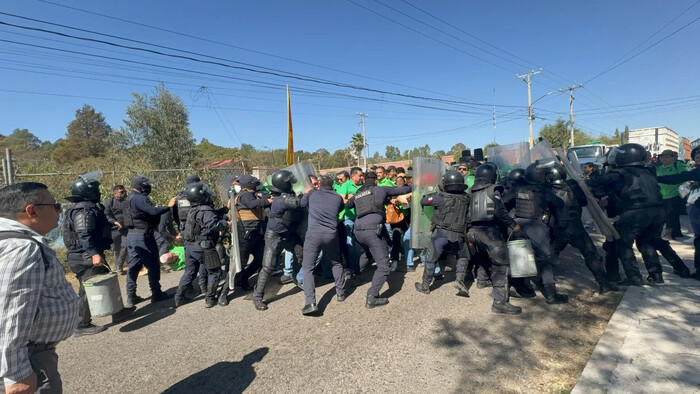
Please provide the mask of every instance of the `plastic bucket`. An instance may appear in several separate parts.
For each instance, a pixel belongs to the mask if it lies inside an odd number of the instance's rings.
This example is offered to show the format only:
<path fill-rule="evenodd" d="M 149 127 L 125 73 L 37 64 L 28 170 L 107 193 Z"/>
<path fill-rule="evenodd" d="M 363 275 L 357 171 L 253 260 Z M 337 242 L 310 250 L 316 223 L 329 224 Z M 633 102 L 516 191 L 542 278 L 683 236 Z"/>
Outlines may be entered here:
<path fill-rule="evenodd" d="M 122 297 L 119 286 L 118 278 L 116 273 L 110 272 L 103 274 L 93 276 L 83 281 L 83 285 L 85 290 L 90 310 L 93 317 L 109 316 L 117 313 L 123 309 L 123 304 Z"/>
<path fill-rule="evenodd" d="M 507 246 L 510 265 L 510 277 L 517 278 L 532 277 L 537 275 L 537 269 L 533 250 L 529 239 L 525 239 L 521 240 L 512 240 L 507 242 Z"/>

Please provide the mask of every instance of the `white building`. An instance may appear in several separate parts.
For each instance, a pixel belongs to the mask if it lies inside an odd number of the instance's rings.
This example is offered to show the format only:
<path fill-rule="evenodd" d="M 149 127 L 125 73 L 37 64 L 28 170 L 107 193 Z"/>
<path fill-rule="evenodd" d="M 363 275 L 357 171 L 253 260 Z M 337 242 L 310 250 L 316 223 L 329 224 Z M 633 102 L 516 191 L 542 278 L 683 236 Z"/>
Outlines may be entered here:
<path fill-rule="evenodd" d="M 659 155 L 663 151 L 668 149 L 677 152 L 679 151 L 679 135 L 668 127 L 651 127 L 649 128 L 635 129 L 629 131 L 629 142 L 640 144 L 653 154 Z"/>

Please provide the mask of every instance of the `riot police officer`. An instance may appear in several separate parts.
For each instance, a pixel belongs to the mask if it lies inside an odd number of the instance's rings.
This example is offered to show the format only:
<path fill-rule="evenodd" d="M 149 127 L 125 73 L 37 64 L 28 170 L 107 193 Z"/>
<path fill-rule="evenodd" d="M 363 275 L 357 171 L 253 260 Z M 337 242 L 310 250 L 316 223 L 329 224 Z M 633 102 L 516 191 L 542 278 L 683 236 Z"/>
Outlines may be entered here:
<path fill-rule="evenodd" d="M 161 290 L 160 281 L 160 272 L 158 248 L 154 236 L 154 232 L 158 227 L 160 216 L 170 210 L 175 204 L 175 197 L 171 199 L 168 206 L 154 206 L 148 197 L 151 192 L 151 180 L 142 175 L 137 175 L 131 181 L 132 192 L 127 199 L 126 206 L 129 208 L 124 210 L 124 220 L 128 230 L 127 242 L 128 246 L 128 270 L 126 286 L 127 300 L 127 308 L 144 300 L 136 294 L 136 281 L 141 268 L 145 266 L 148 271 L 149 286 L 152 294 L 151 301 L 156 302 L 169 298 L 167 294 Z"/>
<path fill-rule="evenodd" d="M 562 165 L 556 162 L 546 175 L 547 181 L 551 186 L 556 196 L 564 202 L 564 206 L 553 211 L 554 222 L 551 233 L 554 253 L 557 257 L 569 244 L 580 251 L 583 257 L 586 265 L 593 275 L 599 287 L 600 293 L 619 290 L 616 284 L 608 282 L 607 274 L 593 241 L 583 226 L 582 219 L 582 207 L 587 206 L 588 202 L 585 195 L 579 185 L 572 179 L 566 179 L 566 172 Z"/>
<path fill-rule="evenodd" d="M 646 150 L 639 144 L 630 143 L 622 145 L 612 150 L 608 156 L 608 162 L 614 167 L 603 175 L 589 182 L 591 187 L 607 190 L 612 190 L 619 199 L 621 211 L 617 227 L 621 237 L 617 243 L 619 257 L 622 263 L 627 278 L 620 284 L 641 286 L 643 282 L 632 247 L 635 241 L 644 261 L 648 274 L 648 282 L 652 284 L 663 283 L 662 271 L 658 255 L 654 246 L 660 241 L 665 217 L 660 190 L 655 177 L 644 165 L 646 158 Z"/>
<path fill-rule="evenodd" d="M 386 240 L 388 236 L 385 225 L 385 213 L 384 204 L 387 197 L 402 195 L 411 192 L 411 186 L 393 187 L 377 186 L 377 174 L 369 171 L 365 176 L 365 183 L 346 203 L 347 208 L 355 208 L 357 217 L 353 230 L 357 241 L 365 252 L 360 258 L 360 267 L 364 268 L 369 262 L 370 254 L 377 263 L 377 268 L 373 276 L 372 283 L 367 293 L 366 305 L 368 309 L 388 304 L 388 298 L 379 298 L 379 292 L 386 281 L 390 270 L 389 258 Z"/>
<path fill-rule="evenodd" d="M 468 241 L 477 255 L 482 256 L 482 261 L 490 260 L 492 264 L 491 270 L 492 294 L 493 299 L 492 312 L 506 314 L 520 314 L 522 309 L 509 303 L 508 284 L 509 261 L 507 252 L 506 239 L 509 230 L 519 231 L 520 227 L 508 213 L 503 203 L 502 198 L 503 187 L 495 185 L 499 171 L 495 164 L 487 162 L 476 168 L 475 175 L 475 181 L 470 191 L 469 224 Z"/>
<path fill-rule="evenodd" d="M 104 331 L 107 327 L 93 325 L 83 282 L 91 276 L 105 273 L 109 271 L 105 266 L 104 251 L 110 248 L 112 243 L 111 232 L 111 227 L 100 205 L 100 184 L 93 172 L 79 177 L 71 186 L 71 196 L 65 198 L 72 203 L 66 211 L 62 230 L 64 241 L 68 251 L 67 256 L 68 263 L 79 282 L 79 295 L 80 301 L 79 310 L 81 318 L 75 333 L 76 336 L 94 334 Z"/>
<path fill-rule="evenodd" d="M 124 206 L 127 194 L 123 185 L 115 185 L 113 188 L 114 195 L 104 201 L 104 211 L 110 224 L 112 225 L 112 231 L 113 251 L 115 266 L 113 267 L 114 271 L 122 275 L 126 273 L 123 268 L 127 255 L 127 228 L 124 224 L 123 217 Z"/>
<path fill-rule="evenodd" d="M 456 171 L 452 170 L 445 173 L 443 180 L 442 191 L 424 195 L 420 202 L 422 206 L 431 206 L 435 208 L 431 226 L 432 230 L 431 240 L 426 252 L 426 261 L 422 281 L 414 284 L 417 291 L 426 294 L 430 293 L 430 285 L 433 279 L 438 259 L 444 254 L 453 254 L 458 256 L 456 268 L 456 278 L 455 285 L 458 290 L 458 295 L 469 297 L 469 291 L 464 282 L 466 274 L 465 269 L 468 259 L 468 251 L 465 245 L 465 239 L 469 199 L 465 191 L 468 187 L 465 183 L 463 175 Z"/>
<path fill-rule="evenodd" d="M 220 236 L 220 232 L 225 230 L 230 224 L 226 220 L 220 219 L 220 215 L 214 210 L 212 198 L 215 194 L 207 185 L 201 182 L 189 183 L 184 193 L 190 203 L 190 207 L 183 231 L 182 236 L 185 245 L 186 263 L 186 268 L 180 281 L 175 296 L 175 307 L 180 306 L 187 300 L 184 295 L 185 291 L 191 284 L 201 267 L 204 266 L 207 277 L 207 286 L 205 294 L 205 308 L 211 308 L 217 304 L 217 287 L 222 274 L 222 262 L 216 248 Z"/>
<path fill-rule="evenodd" d="M 260 185 L 260 180 L 248 174 L 240 176 L 239 181 L 242 190 L 236 194 L 233 205 L 237 212 L 237 227 L 239 243 L 238 247 L 241 263 L 246 264 L 250 256 L 253 255 L 253 261 L 244 268 L 238 275 L 235 282 L 236 286 L 248 291 L 253 289 L 248 282 L 251 275 L 261 268 L 264 249 L 263 227 L 264 223 L 264 209 L 271 206 L 272 196 L 266 198 L 256 192 Z M 227 281 L 222 291 L 220 301 L 226 302 L 229 289 Z"/>
<path fill-rule="evenodd" d="M 549 213 L 564 206 L 564 202 L 555 196 L 545 181 L 546 172 L 552 163 L 542 163 L 538 162 L 529 165 L 525 170 L 525 178 L 526 184 L 518 188 L 514 195 L 515 199 L 515 210 L 516 222 L 520 225 L 522 233 L 531 241 L 534 250 L 538 271 L 538 285 L 548 304 L 559 304 L 568 302 L 568 296 L 557 293 L 553 269 L 551 264 L 552 252 L 549 228 L 547 224 Z"/>
<path fill-rule="evenodd" d="M 303 213 L 300 207 L 300 199 L 294 193 L 292 186 L 296 181 L 293 174 L 286 170 L 279 170 L 271 175 L 271 183 L 268 187 L 274 197 L 271 205 L 264 237 L 265 241 L 265 247 L 262 262 L 262 268 L 258 274 L 257 283 L 253 292 L 253 303 L 256 309 L 260 311 L 266 310 L 267 306 L 263 301 L 264 291 L 266 284 L 274 269 L 279 255 L 284 250 L 297 254 L 297 262 L 302 260 L 301 240 L 297 234 L 296 228 L 301 222 Z"/>

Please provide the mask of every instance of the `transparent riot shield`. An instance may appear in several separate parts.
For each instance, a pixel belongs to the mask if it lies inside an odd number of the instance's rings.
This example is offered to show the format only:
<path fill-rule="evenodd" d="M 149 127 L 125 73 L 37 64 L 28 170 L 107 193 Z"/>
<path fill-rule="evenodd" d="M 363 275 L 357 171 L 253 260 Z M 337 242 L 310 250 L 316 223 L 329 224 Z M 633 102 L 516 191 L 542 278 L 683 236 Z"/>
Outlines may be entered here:
<path fill-rule="evenodd" d="M 230 244 L 227 251 L 230 259 L 229 270 L 228 274 L 229 288 L 234 290 L 235 286 L 235 275 L 242 271 L 243 268 L 240 256 L 240 251 L 238 235 L 238 214 L 233 200 L 234 196 L 229 195 L 231 208 L 229 211 L 230 222 L 232 223 L 230 231 Z"/>
<path fill-rule="evenodd" d="M 414 249 L 420 249 L 427 248 L 430 242 L 431 234 L 431 222 L 434 211 L 433 207 L 422 207 L 420 201 L 424 194 L 434 193 L 438 191 L 438 187 L 446 170 L 443 161 L 439 159 L 417 157 L 413 159 L 413 168 L 411 210 L 411 222 L 410 247 Z"/>
<path fill-rule="evenodd" d="M 583 209 L 590 215 L 597 227 L 603 235 L 610 239 L 619 239 L 619 235 L 613 226 L 611 221 L 607 216 L 600 206 L 583 179 L 578 169 L 579 167 L 578 162 L 572 163 L 566 155 L 557 156 L 549 144 L 546 140 L 542 140 L 532 148 L 531 159 L 535 156 L 539 160 L 544 162 L 553 158 L 561 162 L 566 170 L 568 178 L 573 179 L 580 186 L 586 197 L 589 205 Z"/>
<path fill-rule="evenodd" d="M 296 163 L 292 165 L 282 169 L 289 171 L 294 175 L 295 180 L 292 186 L 293 189 L 296 194 L 303 192 L 306 188 L 311 187 L 311 182 L 309 178 L 310 175 L 316 175 L 315 169 L 312 163 Z M 266 179 L 267 184 L 271 184 L 271 178 L 272 174 L 269 174 Z"/>
<path fill-rule="evenodd" d="M 526 168 L 531 162 L 529 144 L 526 142 L 522 142 L 506 145 L 501 145 L 488 148 L 488 161 L 496 164 L 502 177 L 507 175 L 513 168 Z"/>
<path fill-rule="evenodd" d="M 99 181 L 103 176 L 103 171 L 101 170 L 98 170 L 79 175 L 79 177 L 85 181 L 87 183 L 94 181 Z"/>

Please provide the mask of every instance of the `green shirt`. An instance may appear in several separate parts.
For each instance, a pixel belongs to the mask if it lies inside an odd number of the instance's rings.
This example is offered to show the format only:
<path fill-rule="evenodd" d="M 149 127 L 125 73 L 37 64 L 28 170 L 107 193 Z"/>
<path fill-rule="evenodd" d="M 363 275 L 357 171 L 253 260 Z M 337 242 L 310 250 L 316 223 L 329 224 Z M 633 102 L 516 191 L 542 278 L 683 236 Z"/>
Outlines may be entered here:
<path fill-rule="evenodd" d="M 337 188 L 336 192 L 345 198 L 347 198 L 349 193 L 354 195 L 361 186 L 355 186 L 351 179 L 344 183 Z M 356 218 L 355 208 L 347 209 L 349 208 L 344 208 L 339 215 L 339 219 L 347 218 L 353 220 L 357 219 Z"/>
<path fill-rule="evenodd" d="M 469 169 L 469 170 L 467 173 L 464 177 L 464 181 L 466 185 L 467 185 L 469 189 L 473 186 L 475 179 L 475 177 L 472 169 Z"/>
<path fill-rule="evenodd" d="M 376 186 L 383 186 L 392 187 L 396 187 L 396 184 L 389 178 L 384 178 L 376 184 L 378 185 Z"/>
<path fill-rule="evenodd" d="M 666 167 L 662 165 L 656 168 L 656 176 L 673 175 L 681 173 L 689 170 L 689 167 L 682 161 L 678 160 L 670 166 Z M 678 190 L 678 186 L 681 184 L 659 184 L 661 193 L 663 199 L 669 199 L 675 197 L 679 195 Z"/>

